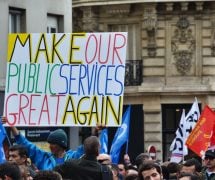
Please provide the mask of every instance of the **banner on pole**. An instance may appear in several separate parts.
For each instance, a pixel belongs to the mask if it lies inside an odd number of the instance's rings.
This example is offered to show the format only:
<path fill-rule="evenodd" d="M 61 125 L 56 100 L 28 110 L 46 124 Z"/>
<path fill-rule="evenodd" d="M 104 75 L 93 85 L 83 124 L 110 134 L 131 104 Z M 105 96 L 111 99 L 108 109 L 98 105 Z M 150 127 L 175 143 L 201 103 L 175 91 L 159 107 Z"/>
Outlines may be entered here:
<path fill-rule="evenodd" d="M 191 149 L 194 152 L 199 156 L 201 157 L 203 156 L 210 145 L 211 139 L 213 134 L 213 130 L 215 122 L 215 113 L 207 106 L 206 105 L 196 125 L 189 136 L 186 142 L 186 144 L 190 150 Z"/>

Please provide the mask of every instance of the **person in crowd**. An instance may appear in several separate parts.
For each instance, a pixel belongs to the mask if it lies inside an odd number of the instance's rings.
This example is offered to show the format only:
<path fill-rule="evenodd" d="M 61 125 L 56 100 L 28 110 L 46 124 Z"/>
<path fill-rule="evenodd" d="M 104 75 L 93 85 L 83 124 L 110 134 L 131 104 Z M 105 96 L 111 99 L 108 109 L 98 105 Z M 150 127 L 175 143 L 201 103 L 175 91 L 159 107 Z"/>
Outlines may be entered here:
<path fill-rule="evenodd" d="M 108 154 L 102 153 L 98 155 L 97 158 L 98 162 L 104 165 L 111 165 L 112 163 L 111 156 Z"/>
<path fill-rule="evenodd" d="M 100 147 L 100 143 L 98 137 L 94 136 L 89 136 L 91 137 L 86 138 L 83 145 L 85 154 L 79 159 L 71 159 L 67 161 L 62 164 L 55 167 L 54 170 L 60 173 L 64 179 L 79 180 L 100 180 L 102 179 L 107 180 L 111 180 L 113 179 L 113 175 L 110 168 L 106 165 L 101 164 L 97 161 L 97 157 L 99 154 Z"/>
<path fill-rule="evenodd" d="M 167 167 L 170 162 L 171 161 L 165 161 L 161 163 L 162 165 Z"/>
<path fill-rule="evenodd" d="M 67 136 L 64 130 L 60 129 L 58 129 L 50 133 L 47 139 L 47 141 L 50 145 L 50 151 L 52 152 L 47 152 L 39 148 L 34 144 L 26 139 L 19 131 L 16 127 L 12 126 L 11 129 L 14 136 L 17 144 L 23 145 L 27 149 L 29 158 L 31 159 L 32 163 L 36 165 L 36 167 L 40 170 L 49 170 L 53 169 L 56 165 L 61 164 L 65 161 L 71 158 L 76 158 L 76 159 L 82 156 L 83 154 L 83 147 L 80 145 L 76 151 L 70 150 L 66 151 L 67 147 L 68 147 Z M 2 117 L 2 122 L 4 123 L 8 122 L 6 117 Z"/>
<path fill-rule="evenodd" d="M 138 169 L 140 165 L 147 161 L 151 161 L 152 159 L 149 155 L 148 153 L 141 153 L 136 157 L 135 161 L 135 165 L 137 166 Z"/>
<path fill-rule="evenodd" d="M 62 176 L 57 172 L 55 171 L 47 170 L 43 170 L 38 172 L 37 173 L 33 179 L 34 180 L 63 180 Z"/>
<path fill-rule="evenodd" d="M 178 176 L 177 180 L 201 180 L 201 179 L 198 175 L 191 173 L 182 173 Z"/>
<path fill-rule="evenodd" d="M 31 177 L 33 177 L 35 174 L 36 169 L 33 169 L 33 166 L 30 165 L 28 159 L 28 155 L 27 150 L 24 146 L 20 145 L 14 145 L 9 148 L 9 150 L 8 161 L 10 162 L 14 162 L 18 164 L 20 166 L 22 166 L 22 169 L 25 169 L 25 173 L 27 171 L 29 172 Z M 27 168 L 24 168 L 25 166 Z"/>
<path fill-rule="evenodd" d="M 20 171 L 19 166 L 15 163 L 10 162 L 6 162 L 1 164 L 0 165 L 0 180 L 22 180 L 21 172 Z"/>
<path fill-rule="evenodd" d="M 119 173 L 119 169 L 117 164 L 111 164 L 110 167 L 112 171 L 113 176 L 113 180 L 122 180 L 125 178 Z"/>
<path fill-rule="evenodd" d="M 125 168 L 130 167 L 128 166 L 133 166 L 130 160 L 130 158 L 128 154 L 124 154 L 123 160 L 124 158 L 124 164 Z"/>
<path fill-rule="evenodd" d="M 190 159 L 189 159 L 182 164 L 180 172 L 188 173 L 192 173 L 201 172 L 202 167 L 200 162 L 197 160 L 193 158 L 192 158 Z"/>
<path fill-rule="evenodd" d="M 133 165 L 128 165 L 130 166 L 126 167 L 126 173 L 125 177 L 136 175 L 138 176 L 138 171 L 137 167 Z"/>
<path fill-rule="evenodd" d="M 180 165 L 178 163 L 174 162 L 170 162 L 167 166 L 167 168 L 169 172 L 169 178 L 172 179 L 177 179 L 178 174 L 179 176 L 180 170 Z"/>
<path fill-rule="evenodd" d="M 169 180 L 169 172 L 167 166 L 163 165 L 161 165 L 161 166 L 163 177 L 164 180 Z"/>
<path fill-rule="evenodd" d="M 181 168 L 180 173 L 187 173 L 196 174 L 200 176 L 200 175 L 202 168 L 201 163 L 196 159 L 193 158 L 189 159 L 182 164 Z"/>
<path fill-rule="evenodd" d="M 33 179 L 32 175 L 31 175 L 28 167 L 24 165 L 19 165 L 20 170 L 22 178 L 22 180 L 33 180 Z M 34 175 L 35 177 L 36 172 Z"/>
<path fill-rule="evenodd" d="M 151 162 L 146 162 L 141 165 L 140 165 L 138 173 L 139 180 L 163 180 L 163 177 L 161 168 L 158 164 Z"/>
<path fill-rule="evenodd" d="M 122 163 L 120 163 L 118 164 L 119 174 L 121 174 L 122 177 L 125 177 L 126 176 L 126 172 L 125 165 Z"/>
<path fill-rule="evenodd" d="M 205 154 L 204 160 L 204 164 L 205 168 L 202 173 L 203 173 L 203 179 L 206 180 L 215 180 L 215 149 L 208 149 Z"/>
<path fill-rule="evenodd" d="M 130 175 L 126 175 L 124 180 L 138 180 L 138 175 L 136 174 L 132 174 Z"/>

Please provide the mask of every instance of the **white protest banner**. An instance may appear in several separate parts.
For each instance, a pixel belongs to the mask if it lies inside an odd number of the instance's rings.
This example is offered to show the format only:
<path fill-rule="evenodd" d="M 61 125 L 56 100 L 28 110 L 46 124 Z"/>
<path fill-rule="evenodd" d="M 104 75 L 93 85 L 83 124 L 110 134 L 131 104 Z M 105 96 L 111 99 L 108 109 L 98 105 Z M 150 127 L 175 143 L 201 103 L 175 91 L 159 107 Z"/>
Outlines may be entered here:
<path fill-rule="evenodd" d="M 124 83 L 127 37 L 127 33 L 123 32 L 117 32 L 113 33 L 71 33 L 65 34 L 61 33 L 57 34 L 9 34 L 7 69 L 4 110 L 4 114 L 9 120 L 8 125 L 23 126 L 94 126 L 98 123 L 108 126 L 118 126 L 121 124 L 123 103 Z"/>

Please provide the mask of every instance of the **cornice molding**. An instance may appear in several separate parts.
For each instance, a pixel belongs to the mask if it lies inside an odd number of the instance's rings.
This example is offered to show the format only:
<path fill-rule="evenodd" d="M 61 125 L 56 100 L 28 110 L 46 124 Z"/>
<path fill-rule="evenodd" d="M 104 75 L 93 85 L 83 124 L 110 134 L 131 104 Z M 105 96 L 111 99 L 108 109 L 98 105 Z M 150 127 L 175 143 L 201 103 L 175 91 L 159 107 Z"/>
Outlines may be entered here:
<path fill-rule="evenodd" d="M 129 14 L 130 12 L 130 5 L 128 4 L 122 4 L 124 5 L 116 6 L 108 6 L 107 9 L 107 13 L 109 14 L 116 15 L 120 15 Z"/>
<path fill-rule="evenodd" d="M 153 3 L 166 2 L 170 2 L 169 0 L 73 0 L 72 2 L 72 6 L 73 8 L 77 7 L 86 6 L 95 6 L 108 5 L 127 4 L 144 3 Z M 189 2 L 208 2 L 212 1 L 214 0 L 189 0 Z M 188 2 L 187 0 L 171 0 L 171 2 Z"/>

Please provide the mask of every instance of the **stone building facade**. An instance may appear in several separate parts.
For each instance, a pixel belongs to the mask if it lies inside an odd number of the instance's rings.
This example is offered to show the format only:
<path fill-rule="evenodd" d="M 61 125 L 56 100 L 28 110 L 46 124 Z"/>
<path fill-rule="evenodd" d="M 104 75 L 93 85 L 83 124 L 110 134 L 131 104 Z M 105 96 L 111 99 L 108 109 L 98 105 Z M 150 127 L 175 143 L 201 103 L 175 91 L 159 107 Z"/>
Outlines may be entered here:
<path fill-rule="evenodd" d="M 143 142 L 141 142 L 144 152 L 150 144 L 156 146 L 158 153 L 158 158 L 166 160 L 170 154 L 168 149 L 172 140 L 180 118 L 180 110 L 185 107 L 188 111 L 196 96 L 201 110 L 206 104 L 215 109 L 215 6 L 215 1 L 130 1 L 124 0 L 118 1 L 112 0 L 97 1 L 73 0 L 73 31 L 77 32 L 81 31 L 92 32 L 123 31 L 128 31 L 128 40 L 127 61 L 129 75 L 125 80 L 126 84 L 124 96 L 124 104 L 139 105 L 143 114 L 140 121 L 143 121 L 143 127 L 139 127 L 143 137 Z"/>

